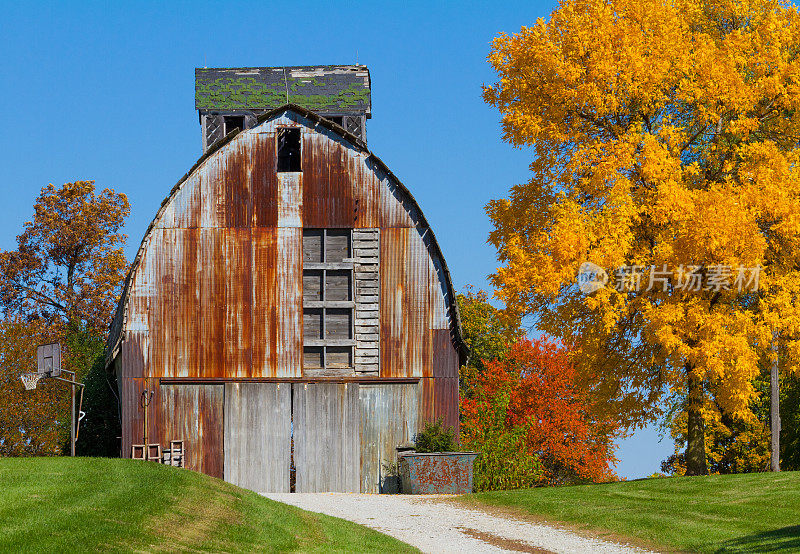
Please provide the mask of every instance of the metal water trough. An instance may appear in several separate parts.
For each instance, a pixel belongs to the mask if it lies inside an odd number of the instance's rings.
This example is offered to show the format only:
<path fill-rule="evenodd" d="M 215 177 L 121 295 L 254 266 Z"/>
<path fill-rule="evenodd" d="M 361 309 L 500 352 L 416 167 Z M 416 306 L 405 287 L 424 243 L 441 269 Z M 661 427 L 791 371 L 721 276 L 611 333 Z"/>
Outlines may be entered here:
<path fill-rule="evenodd" d="M 407 452 L 398 455 L 399 467 L 402 483 L 402 493 L 407 494 L 462 494 L 471 493 L 473 488 L 473 463 L 478 454 L 477 452 L 448 452 L 426 453 Z"/>

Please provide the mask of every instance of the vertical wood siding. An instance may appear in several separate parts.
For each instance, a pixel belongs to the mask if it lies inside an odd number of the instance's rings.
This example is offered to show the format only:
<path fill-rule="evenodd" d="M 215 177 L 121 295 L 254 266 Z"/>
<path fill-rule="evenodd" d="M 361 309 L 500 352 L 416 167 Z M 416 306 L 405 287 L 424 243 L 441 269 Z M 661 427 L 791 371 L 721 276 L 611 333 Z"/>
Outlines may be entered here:
<path fill-rule="evenodd" d="M 419 400 L 418 385 L 413 384 L 395 385 L 377 385 L 361 384 L 359 388 L 359 399 L 361 412 L 360 429 L 361 456 L 360 461 L 360 470 L 361 476 L 360 493 L 383 493 L 387 475 L 386 466 L 396 462 L 396 446 L 412 440 L 418 431 Z"/>
<path fill-rule="evenodd" d="M 259 492 L 289 492 L 290 447 L 291 435 L 291 384 L 249 383 L 226 383 L 225 388 L 224 437 L 225 450 L 224 459 L 224 479 L 230 483 Z"/>
<path fill-rule="evenodd" d="M 295 465 L 296 469 L 296 492 L 359 492 L 359 451 L 359 429 L 360 423 L 359 400 L 359 384 L 334 384 L 310 383 L 293 385 Z"/>

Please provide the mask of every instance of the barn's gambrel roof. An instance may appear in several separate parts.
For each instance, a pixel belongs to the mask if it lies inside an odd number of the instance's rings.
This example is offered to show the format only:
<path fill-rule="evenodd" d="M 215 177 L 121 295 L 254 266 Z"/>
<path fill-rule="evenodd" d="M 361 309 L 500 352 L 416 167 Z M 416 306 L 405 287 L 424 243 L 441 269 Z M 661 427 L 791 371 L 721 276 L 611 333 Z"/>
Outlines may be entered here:
<path fill-rule="evenodd" d="M 304 107 L 289 103 L 258 116 L 257 125 L 288 112 L 292 112 L 336 133 L 365 155 L 367 161 L 378 167 L 390 180 L 404 198 L 404 203 L 415 210 L 418 221 L 418 227 L 429 239 L 431 248 L 440 261 L 450 302 L 448 306 L 451 337 L 463 365 L 469 350 L 463 339 L 460 316 L 455 293 L 447 264 L 433 230 L 428 223 L 419 205 L 409 190 L 391 171 L 381 159 L 370 151 L 364 142 L 335 123 Z M 176 184 L 162 202 L 158 211 L 145 232 L 139 248 L 126 277 L 121 297 L 109 330 L 109 336 L 106 347 L 106 367 L 112 363 L 118 352 L 123 338 L 122 334 L 132 279 L 143 258 L 150 235 L 173 198 L 182 186 L 205 161 L 232 141 L 241 131 L 235 130 L 209 148 Z"/>

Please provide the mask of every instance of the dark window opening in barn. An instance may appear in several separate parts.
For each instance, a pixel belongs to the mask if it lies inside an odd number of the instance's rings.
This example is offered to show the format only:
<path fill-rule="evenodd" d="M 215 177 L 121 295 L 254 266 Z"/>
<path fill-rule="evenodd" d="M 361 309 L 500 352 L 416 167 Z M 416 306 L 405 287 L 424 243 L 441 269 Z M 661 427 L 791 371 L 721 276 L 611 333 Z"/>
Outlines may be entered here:
<path fill-rule="evenodd" d="M 245 126 L 245 120 L 244 116 L 224 116 L 224 133 L 226 136 L 230 133 L 235 130 L 239 131 L 244 130 Z"/>
<path fill-rule="evenodd" d="M 304 337 L 303 366 L 305 370 L 333 373 L 349 373 L 354 366 L 354 289 L 351 229 L 305 229 L 303 233 L 303 323 Z"/>
<path fill-rule="evenodd" d="M 325 118 L 335 123 L 341 127 L 343 127 L 343 116 L 326 115 Z"/>
<path fill-rule="evenodd" d="M 277 172 L 301 172 L 301 136 L 299 128 L 279 128 L 277 136 L 278 145 L 277 152 Z"/>

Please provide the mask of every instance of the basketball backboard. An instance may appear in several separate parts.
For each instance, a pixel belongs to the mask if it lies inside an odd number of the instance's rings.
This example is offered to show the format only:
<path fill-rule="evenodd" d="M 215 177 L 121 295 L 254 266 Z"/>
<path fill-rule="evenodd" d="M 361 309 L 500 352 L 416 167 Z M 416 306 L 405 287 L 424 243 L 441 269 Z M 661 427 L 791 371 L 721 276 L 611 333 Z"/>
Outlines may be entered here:
<path fill-rule="evenodd" d="M 37 348 L 37 373 L 52 377 L 58 377 L 61 372 L 61 347 L 60 343 L 54 343 L 50 344 L 40 345 Z"/>

